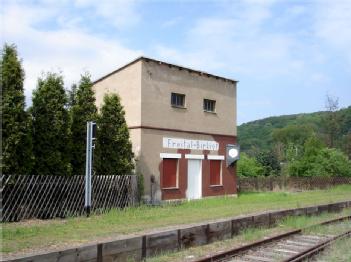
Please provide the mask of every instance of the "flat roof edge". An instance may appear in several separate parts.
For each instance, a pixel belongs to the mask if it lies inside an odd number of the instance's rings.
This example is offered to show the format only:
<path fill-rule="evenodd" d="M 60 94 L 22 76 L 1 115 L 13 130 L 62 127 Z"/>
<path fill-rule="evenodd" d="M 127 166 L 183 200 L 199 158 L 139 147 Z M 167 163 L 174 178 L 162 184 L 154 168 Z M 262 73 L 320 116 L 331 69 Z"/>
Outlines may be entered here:
<path fill-rule="evenodd" d="M 93 80 L 93 84 L 95 84 L 118 72 L 122 70 L 139 61 L 143 60 L 147 62 L 154 62 L 159 64 L 163 64 L 171 67 L 175 67 L 180 69 L 181 70 L 186 70 L 190 72 L 198 73 L 198 74 L 219 79 L 220 79 L 234 83 L 236 83 L 239 81 L 232 79 L 223 77 L 209 73 L 203 71 L 197 70 L 191 68 L 178 65 L 162 61 L 147 57 L 143 56 L 140 56 L 128 63 L 105 75 L 101 77 L 94 81 Z"/>

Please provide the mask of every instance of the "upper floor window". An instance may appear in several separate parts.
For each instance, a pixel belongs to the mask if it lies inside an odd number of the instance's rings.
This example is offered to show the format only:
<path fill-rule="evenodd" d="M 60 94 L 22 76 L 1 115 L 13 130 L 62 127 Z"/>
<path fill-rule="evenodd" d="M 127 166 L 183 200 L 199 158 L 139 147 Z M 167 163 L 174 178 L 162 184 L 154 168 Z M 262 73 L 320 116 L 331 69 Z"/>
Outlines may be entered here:
<path fill-rule="evenodd" d="M 171 93 L 171 105 L 177 107 L 185 107 L 185 95 L 183 94 L 175 93 Z"/>
<path fill-rule="evenodd" d="M 203 110 L 207 112 L 215 112 L 215 108 L 216 102 L 215 100 L 204 99 L 203 106 Z"/>

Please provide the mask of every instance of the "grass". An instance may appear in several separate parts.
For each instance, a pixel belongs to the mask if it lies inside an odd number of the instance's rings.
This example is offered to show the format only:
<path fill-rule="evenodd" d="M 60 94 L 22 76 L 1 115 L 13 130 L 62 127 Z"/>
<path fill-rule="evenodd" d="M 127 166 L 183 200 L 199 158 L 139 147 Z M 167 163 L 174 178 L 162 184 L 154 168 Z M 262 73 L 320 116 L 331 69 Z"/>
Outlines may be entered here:
<path fill-rule="evenodd" d="M 230 239 L 225 240 L 202 246 L 182 250 L 178 252 L 166 253 L 146 259 L 147 262 L 166 262 L 171 261 L 175 262 L 186 261 L 192 261 L 196 258 L 204 257 L 209 254 L 213 254 L 257 241 L 272 236 L 295 229 L 306 227 L 324 221 L 338 217 L 347 215 L 350 213 L 351 209 L 347 209 L 338 214 L 334 213 L 324 213 L 318 216 L 309 216 L 289 217 L 283 220 L 274 228 L 251 228 L 244 230 L 238 235 Z"/>
<path fill-rule="evenodd" d="M 316 257 L 314 261 L 319 261 L 338 262 L 350 262 L 351 260 L 351 248 L 350 250 L 351 244 L 351 238 L 349 237 L 347 238 L 338 240 L 330 247 L 326 249 L 326 250 Z"/>
<path fill-rule="evenodd" d="M 304 231 L 304 233 L 309 234 L 331 235 L 337 235 L 347 231 L 350 231 L 351 229 L 351 224 L 349 220 L 336 224 L 332 224 L 325 226 L 319 226 L 308 228 L 308 229 Z"/>
<path fill-rule="evenodd" d="M 50 248 L 63 247 L 94 241 L 100 241 L 126 234 L 139 233 L 142 231 L 150 231 L 156 228 L 169 227 L 181 224 L 195 223 L 198 222 L 269 210 L 300 207 L 318 204 L 326 204 L 351 199 L 351 185 L 343 185 L 327 190 L 318 190 L 305 192 L 293 193 L 272 192 L 266 193 L 248 193 L 242 194 L 237 198 L 229 197 L 225 197 L 210 198 L 196 201 L 186 202 L 176 206 L 170 205 L 159 207 L 140 206 L 123 210 L 112 210 L 106 214 L 98 215 L 94 215 L 88 218 L 84 217 L 80 217 L 64 219 L 56 219 L 48 221 L 35 220 L 26 222 L 12 223 L 2 223 L 2 230 L 3 241 L 2 246 L 2 253 L 5 254 L 19 252 L 31 252 L 39 250 L 49 250 Z"/>

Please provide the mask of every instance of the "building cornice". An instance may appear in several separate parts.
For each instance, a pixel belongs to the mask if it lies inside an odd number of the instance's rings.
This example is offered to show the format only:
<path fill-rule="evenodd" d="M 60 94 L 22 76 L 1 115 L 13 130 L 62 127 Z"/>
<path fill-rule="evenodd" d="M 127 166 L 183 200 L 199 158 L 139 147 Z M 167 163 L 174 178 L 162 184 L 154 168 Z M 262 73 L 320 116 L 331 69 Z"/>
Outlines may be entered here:
<path fill-rule="evenodd" d="M 178 65 L 169 63 L 151 58 L 145 57 L 146 56 L 141 56 L 137 58 L 128 63 L 121 67 L 101 77 L 93 82 L 93 84 L 95 84 L 122 70 L 128 67 L 137 62 L 142 60 L 146 62 L 152 62 L 156 63 L 160 65 L 166 65 L 166 66 L 178 68 L 180 70 L 184 70 L 192 73 L 196 73 L 203 76 L 211 77 L 217 79 L 221 79 L 221 80 L 230 82 L 234 84 L 238 82 L 237 80 L 227 78 L 212 74 L 203 71 L 197 70 L 191 68 Z"/>

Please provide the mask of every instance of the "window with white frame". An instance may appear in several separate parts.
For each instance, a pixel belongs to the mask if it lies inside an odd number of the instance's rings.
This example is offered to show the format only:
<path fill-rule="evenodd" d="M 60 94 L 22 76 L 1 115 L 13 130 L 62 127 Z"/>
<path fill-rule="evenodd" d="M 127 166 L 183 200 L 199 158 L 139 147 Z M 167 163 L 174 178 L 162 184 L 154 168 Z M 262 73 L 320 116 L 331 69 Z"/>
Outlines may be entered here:
<path fill-rule="evenodd" d="M 215 100 L 205 99 L 204 98 L 203 105 L 203 110 L 206 112 L 215 112 L 216 101 Z"/>
<path fill-rule="evenodd" d="M 175 107 L 179 107 L 184 108 L 185 106 L 185 95 L 183 94 L 175 93 L 171 93 L 171 105 Z"/>

